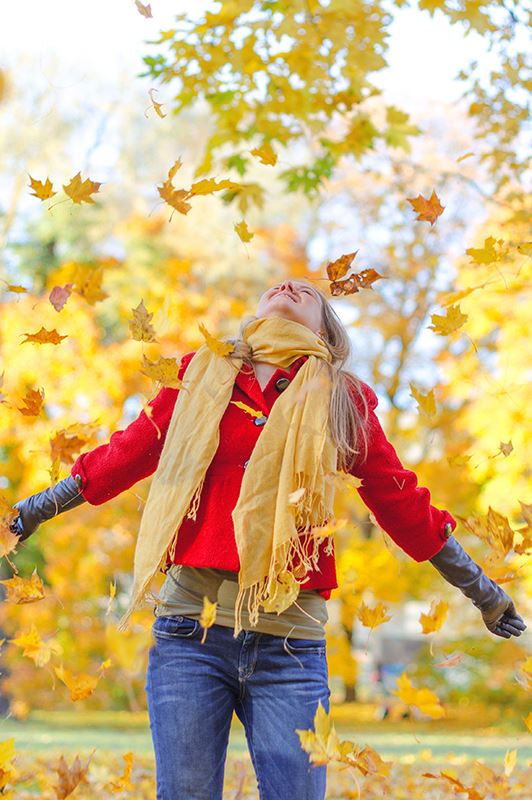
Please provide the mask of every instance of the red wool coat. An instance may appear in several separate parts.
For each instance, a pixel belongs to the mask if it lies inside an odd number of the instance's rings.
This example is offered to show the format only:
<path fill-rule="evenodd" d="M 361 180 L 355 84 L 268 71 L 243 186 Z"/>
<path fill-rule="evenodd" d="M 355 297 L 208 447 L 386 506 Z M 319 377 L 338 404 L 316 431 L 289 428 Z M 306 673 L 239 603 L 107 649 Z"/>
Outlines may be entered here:
<path fill-rule="evenodd" d="M 369 435 L 367 460 L 351 469 L 351 474 L 362 480 L 359 494 L 382 528 L 406 553 L 418 562 L 427 560 L 439 552 L 456 526 L 454 518 L 445 510 L 439 510 L 431 505 L 429 490 L 417 486 L 417 476 L 402 465 L 392 445 L 388 442 L 376 415 L 377 397 L 371 388 L 364 383 L 364 391 L 369 401 Z M 237 502 L 244 469 L 262 429 L 248 413 L 229 403 L 221 420 L 219 446 L 207 471 L 195 520 L 185 518 L 181 524 L 173 563 L 238 571 L 240 567 L 231 513 Z M 179 389 L 163 387 L 149 404 L 152 410 L 152 421 L 142 412 L 126 429 L 114 432 L 108 442 L 80 455 L 72 466 L 71 475 L 80 482 L 83 496 L 91 505 L 100 505 L 116 496 L 156 470 Z M 231 399 L 244 403 L 268 416 L 273 404 L 308 357 L 303 355 L 286 370 L 277 368 L 263 392 L 254 375 L 246 374 L 244 365 L 236 377 Z M 319 571 L 313 571 L 301 585 L 302 589 L 316 589 L 328 600 L 332 589 L 337 587 L 334 552 L 329 556 L 323 550 L 328 543 L 324 540 L 318 561 Z M 182 379 L 195 350 L 182 357 L 179 372 Z M 157 439 L 157 429 L 161 430 L 161 437 Z M 168 559 L 164 571 L 171 563 Z"/>

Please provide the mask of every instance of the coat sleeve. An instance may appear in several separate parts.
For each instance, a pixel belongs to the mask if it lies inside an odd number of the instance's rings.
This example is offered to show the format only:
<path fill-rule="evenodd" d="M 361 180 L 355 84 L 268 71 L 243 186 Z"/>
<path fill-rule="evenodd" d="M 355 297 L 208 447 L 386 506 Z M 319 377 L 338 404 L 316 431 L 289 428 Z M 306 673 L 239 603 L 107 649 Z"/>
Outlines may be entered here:
<path fill-rule="evenodd" d="M 71 475 L 77 482 L 86 501 L 93 505 L 100 505 L 123 492 L 140 480 L 150 475 L 156 470 L 172 414 L 179 391 L 177 388 L 163 387 L 148 404 L 152 410 L 151 421 L 144 410 L 123 430 L 114 431 L 108 442 L 78 456 L 71 469 Z M 185 355 L 181 358 L 178 376 L 181 380 L 195 351 Z"/>
<path fill-rule="evenodd" d="M 451 533 L 456 527 L 456 521 L 448 511 L 438 509 L 431 505 L 429 489 L 418 486 L 416 474 L 403 466 L 395 450 L 386 437 L 375 412 L 378 401 L 375 392 L 364 383 L 362 389 L 368 403 L 368 447 L 366 461 L 361 460 L 348 471 L 362 480 L 362 485 L 358 490 L 360 497 L 372 513 L 380 526 L 405 553 L 418 562 L 429 559 L 442 549 Z M 361 405 L 359 398 L 354 401 Z"/>

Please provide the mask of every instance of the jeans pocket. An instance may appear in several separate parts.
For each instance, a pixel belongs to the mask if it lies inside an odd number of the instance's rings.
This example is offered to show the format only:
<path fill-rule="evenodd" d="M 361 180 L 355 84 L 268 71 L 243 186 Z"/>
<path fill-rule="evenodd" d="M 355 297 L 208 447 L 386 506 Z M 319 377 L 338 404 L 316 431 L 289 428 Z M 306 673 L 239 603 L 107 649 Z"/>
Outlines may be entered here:
<path fill-rule="evenodd" d="M 284 638 L 284 640 L 288 649 L 295 654 L 303 654 L 308 653 L 321 654 L 325 654 L 326 648 L 326 639 L 319 640 L 305 639 L 290 637 Z"/>
<path fill-rule="evenodd" d="M 156 638 L 165 639 L 170 639 L 191 638 L 199 631 L 200 625 L 199 621 L 191 618 L 178 615 L 163 615 L 156 617 L 152 625 L 152 632 Z"/>

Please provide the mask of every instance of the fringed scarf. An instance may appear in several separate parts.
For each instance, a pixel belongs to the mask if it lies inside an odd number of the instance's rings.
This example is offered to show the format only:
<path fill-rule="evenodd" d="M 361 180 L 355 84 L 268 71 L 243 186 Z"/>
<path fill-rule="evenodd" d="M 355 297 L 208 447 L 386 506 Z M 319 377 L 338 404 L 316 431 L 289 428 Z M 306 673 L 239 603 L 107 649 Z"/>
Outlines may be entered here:
<path fill-rule="evenodd" d="M 232 513 L 236 543 L 240 561 L 239 590 L 235 607 L 234 638 L 242 630 L 241 613 L 246 591 L 250 624 L 253 628 L 258 622 L 259 606 L 279 614 L 294 602 L 309 570 L 317 569 L 318 549 L 327 534 L 319 530 L 333 515 L 334 483 L 330 477 L 336 473 L 337 449 L 331 438 L 328 424 L 331 382 L 323 361 L 331 362 L 331 355 L 324 341 L 305 325 L 280 317 L 254 319 L 244 328 L 243 339 L 251 346 L 253 360 L 286 368 L 302 354 L 310 355 L 287 388 L 275 402 L 244 471 L 238 501 Z M 205 475 L 219 444 L 219 424 L 231 398 L 236 375 L 243 362 L 217 355 L 205 344 L 196 351 L 186 370 L 186 388 L 179 391 L 157 468 L 154 474 L 141 520 L 134 558 L 134 577 L 129 606 L 117 627 L 125 631 L 130 614 L 145 600 L 159 601 L 149 590 L 150 581 L 174 554 L 180 525 L 185 516 L 195 519 Z M 295 555 L 300 559 L 295 567 L 292 562 Z"/>

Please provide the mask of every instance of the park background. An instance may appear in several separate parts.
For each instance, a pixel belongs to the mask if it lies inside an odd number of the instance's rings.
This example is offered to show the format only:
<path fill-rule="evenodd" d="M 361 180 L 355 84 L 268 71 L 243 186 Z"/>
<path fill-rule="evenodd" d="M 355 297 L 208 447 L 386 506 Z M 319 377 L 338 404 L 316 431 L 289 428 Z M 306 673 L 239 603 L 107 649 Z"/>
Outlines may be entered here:
<path fill-rule="evenodd" d="M 532 603 L 529 428 L 530 196 L 526 10 L 522 3 L 440 0 L 373 2 L 151 3 L 151 11 L 136 2 L 44 3 L 28 0 L 5 9 L 0 52 L 0 494 L 8 506 L 66 476 L 77 455 L 102 443 L 136 417 L 161 384 L 143 359 L 177 358 L 205 342 L 198 323 L 218 338 L 232 336 L 263 290 L 285 277 L 305 277 L 328 290 L 327 263 L 358 250 L 352 271 L 373 267 L 384 277 L 370 288 L 332 300 L 353 339 L 353 369 L 379 395 L 379 417 L 403 461 L 432 492 L 433 503 L 461 518 L 456 536 L 484 570 L 508 592 L 528 625 Z M 411 561 L 375 524 L 354 490 L 339 493 L 336 516 L 348 522 L 335 536 L 340 587 L 329 602 L 328 650 L 335 723 L 342 737 L 373 748 L 394 767 L 337 771 L 332 758 L 330 798 L 361 788 L 367 798 L 400 784 L 414 792 L 452 791 L 450 779 L 419 777 L 440 767 L 484 796 L 525 797 L 532 747 L 530 631 L 509 641 L 488 634 L 476 609 L 428 564 Z M 46 596 L 35 603 L 6 596 L 1 607 L 2 780 L 7 797 L 55 796 L 54 780 L 76 773 L 74 757 L 79 754 L 91 781 L 74 789 L 75 797 L 98 797 L 114 783 L 117 797 L 153 797 L 153 770 L 144 687 L 152 611 L 142 610 L 127 633 L 116 631 L 131 586 L 133 550 L 149 478 L 100 507 L 82 506 L 43 525 L 35 535 L 2 559 L 2 580 L 39 574 Z M 227 777 L 227 797 L 256 797 L 242 732 L 235 721 Z M 190 209 L 171 207 L 158 192 L 179 158 L 181 165 L 172 178 L 176 191 L 213 177 L 211 191 L 189 197 Z M 393 694 L 399 672 L 437 696 L 445 716 Z M 76 174 L 101 184 L 84 202 L 74 202 L 61 190 Z M 444 209 L 432 222 L 417 217 L 411 200 L 435 191 Z M 134 324 L 142 301 L 157 339 L 142 342 Z M 381 605 L 392 619 L 368 628 L 361 610 Z M 42 328 L 68 337 L 57 343 L 22 340 Z M 275 26 L 282 21 L 292 33 L 291 45 L 273 46 Z M 57 196 L 40 200 L 30 182 L 49 179 Z M 424 632 L 419 616 L 432 610 L 432 630 Z M 377 665 L 389 667 L 386 685 L 377 682 Z M 215 187 L 226 179 L 241 188 Z M 268 52 L 271 84 L 263 69 Z"/>

